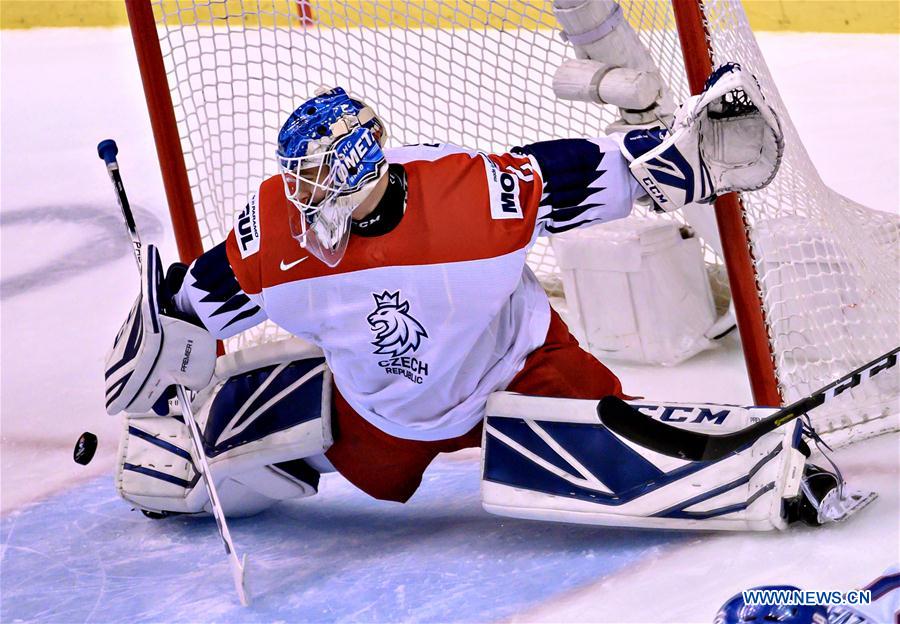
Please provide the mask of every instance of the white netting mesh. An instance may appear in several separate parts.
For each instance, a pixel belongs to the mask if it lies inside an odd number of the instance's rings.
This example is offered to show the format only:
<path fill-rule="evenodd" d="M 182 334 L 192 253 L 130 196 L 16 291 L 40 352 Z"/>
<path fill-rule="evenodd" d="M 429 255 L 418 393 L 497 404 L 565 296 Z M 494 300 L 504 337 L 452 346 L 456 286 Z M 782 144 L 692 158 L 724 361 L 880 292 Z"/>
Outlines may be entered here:
<path fill-rule="evenodd" d="M 392 145 L 442 140 L 493 151 L 544 139 L 598 135 L 617 114 L 599 106 L 558 101 L 550 88 L 553 71 L 571 52 L 556 34 L 550 2 L 511 0 L 306 0 L 165 1 L 152 3 L 205 248 L 222 241 L 232 224 L 232 216 L 264 177 L 278 173 L 273 152 L 278 129 L 290 111 L 319 85 L 341 85 L 368 101 L 388 123 Z M 763 191 L 743 195 L 753 251 L 782 393 L 788 402 L 867 362 L 900 342 L 898 303 L 898 218 L 857 205 L 829 190 L 819 179 L 783 106 L 739 2 L 724 0 L 704 3 L 716 63 L 737 59 L 756 74 L 784 122 L 787 148 L 784 164 L 774 183 Z M 621 2 L 625 13 L 656 61 L 677 102 L 688 95 L 682 55 L 669 2 L 658 1 Z M 897 375 L 892 375 L 858 392 L 840 409 L 816 418 L 825 430 L 854 428 L 854 436 L 898 427 L 887 407 L 897 408 Z M 549 288 L 558 288 L 557 270 L 550 246 L 541 241 L 528 260 Z M 270 339 L 275 329 L 267 326 L 240 338 L 231 346 Z M 705 248 L 711 275 L 723 276 L 720 257 L 709 247 Z"/>
<path fill-rule="evenodd" d="M 706 2 L 706 15 L 715 65 L 733 59 L 748 68 L 759 78 L 765 96 L 780 114 L 785 134 L 785 157 L 774 183 L 761 191 L 741 194 L 761 294 L 783 399 L 790 403 L 900 344 L 900 220 L 896 215 L 868 209 L 832 191 L 820 179 L 786 110 L 738 2 Z M 838 403 L 816 411 L 817 427 L 823 431 L 832 431 L 865 421 L 865 433 L 873 434 L 898 427 L 898 376 L 893 372 L 861 387 Z"/>

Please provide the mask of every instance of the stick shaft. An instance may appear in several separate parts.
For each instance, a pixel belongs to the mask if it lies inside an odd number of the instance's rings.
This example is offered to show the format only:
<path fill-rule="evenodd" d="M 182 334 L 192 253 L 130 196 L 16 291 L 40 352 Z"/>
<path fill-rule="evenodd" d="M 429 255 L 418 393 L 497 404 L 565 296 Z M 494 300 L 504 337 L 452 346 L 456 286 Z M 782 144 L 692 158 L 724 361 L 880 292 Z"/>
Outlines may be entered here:
<path fill-rule="evenodd" d="M 176 392 L 181 406 L 185 423 L 188 427 L 193 448 L 200 467 L 210 500 L 210 505 L 231 566 L 236 588 L 241 602 L 246 607 L 249 603 L 244 577 L 244 564 L 246 559 L 240 559 L 236 553 L 230 532 L 212 475 L 207 456 L 202 445 L 202 436 L 194 416 L 189 395 L 183 386 L 177 385 Z"/>
<path fill-rule="evenodd" d="M 678 428 L 656 420 L 615 397 L 605 397 L 598 405 L 598 412 L 601 422 L 614 432 L 645 447 L 663 454 L 695 461 L 710 461 L 718 459 L 756 441 L 761 436 L 807 413 L 866 380 L 896 366 L 900 346 L 756 423 L 733 433 L 721 435 L 706 434 Z"/>
<path fill-rule="evenodd" d="M 124 218 L 127 230 L 132 241 L 133 247 L 133 251 L 139 273 L 141 270 L 141 256 L 142 244 L 137 231 L 136 225 L 124 187 L 119 170 L 118 164 L 114 159 L 111 163 L 107 163 L 107 170 L 116 193 L 116 197 Z"/>
<path fill-rule="evenodd" d="M 814 393 L 789 405 L 767 419 L 773 421 L 775 428 L 831 400 L 840 394 L 858 385 L 864 380 L 896 365 L 900 347 L 898 347 L 825 386 Z"/>
<path fill-rule="evenodd" d="M 176 385 L 176 392 L 185 423 L 188 428 L 195 456 L 198 460 L 206 489 L 210 499 L 210 505 L 221 538 L 229 558 L 236 587 L 241 603 L 245 606 L 249 604 L 244 579 L 244 565 L 246 558 L 242 560 L 237 556 L 202 441 L 202 436 L 193 414 L 191 403 L 186 389 L 180 385 Z M 98 153 L 104 160 L 117 197 L 133 247 L 134 254 L 139 274 L 142 268 L 141 255 L 142 245 L 124 187 L 116 158 L 117 148 L 113 141 L 107 140 L 98 144 Z"/>

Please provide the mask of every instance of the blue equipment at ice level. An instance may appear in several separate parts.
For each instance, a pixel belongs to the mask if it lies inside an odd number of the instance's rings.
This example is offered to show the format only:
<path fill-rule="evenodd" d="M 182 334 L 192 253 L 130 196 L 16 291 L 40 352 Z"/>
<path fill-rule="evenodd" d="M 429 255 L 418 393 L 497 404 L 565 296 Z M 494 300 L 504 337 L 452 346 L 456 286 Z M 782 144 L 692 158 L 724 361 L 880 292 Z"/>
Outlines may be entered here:
<path fill-rule="evenodd" d="M 826 608 L 820 605 L 777 605 L 773 604 L 761 605 L 753 605 L 746 603 L 743 592 L 736 595 L 723 605 L 714 619 L 715 624 L 746 624 L 776 622 L 783 624 L 827 624 L 828 620 Z M 800 591 L 798 587 L 785 585 L 758 587 L 748 591 L 760 590 L 783 591 Z"/>

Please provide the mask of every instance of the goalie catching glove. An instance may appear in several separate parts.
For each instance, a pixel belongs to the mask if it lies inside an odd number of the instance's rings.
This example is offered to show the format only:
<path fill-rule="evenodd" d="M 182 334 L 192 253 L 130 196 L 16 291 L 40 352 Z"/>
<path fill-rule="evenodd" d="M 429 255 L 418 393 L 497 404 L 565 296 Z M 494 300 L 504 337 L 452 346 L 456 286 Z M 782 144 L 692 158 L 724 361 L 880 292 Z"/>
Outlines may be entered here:
<path fill-rule="evenodd" d="M 109 415 L 124 411 L 131 413 L 145 413 L 166 395 L 166 390 L 176 383 L 192 390 L 200 390 L 208 384 L 214 371 L 216 356 L 216 340 L 203 328 L 173 315 L 177 313 L 170 304 L 169 290 L 164 283 L 161 263 L 156 246 L 148 245 L 142 252 L 141 291 L 127 318 L 118 333 L 106 360 L 106 407 Z"/>
<path fill-rule="evenodd" d="M 620 137 L 622 152 L 630 162 L 630 169 L 660 211 L 672 211 L 691 203 L 709 203 L 722 194 L 734 191 L 751 191 L 764 187 L 772 181 L 780 165 L 784 147 L 782 130 L 774 110 L 766 103 L 756 79 L 735 63 L 728 63 L 715 71 L 709 78 L 702 93 L 685 101 L 676 113 L 672 131 L 659 127 L 646 130 L 634 130 Z"/>

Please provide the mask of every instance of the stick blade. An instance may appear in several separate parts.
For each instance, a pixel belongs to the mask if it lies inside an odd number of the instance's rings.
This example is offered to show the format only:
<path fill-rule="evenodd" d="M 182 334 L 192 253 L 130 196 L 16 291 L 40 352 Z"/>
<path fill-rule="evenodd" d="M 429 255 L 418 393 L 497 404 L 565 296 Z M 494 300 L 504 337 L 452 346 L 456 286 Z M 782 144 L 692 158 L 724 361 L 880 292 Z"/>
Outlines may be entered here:
<path fill-rule="evenodd" d="M 694 461 L 705 460 L 707 436 L 664 424 L 639 411 L 621 399 L 613 396 L 606 396 L 598 402 L 597 410 L 600 421 L 613 432 L 643 447 L 668 456 Z"/>
<path fill-rule="evenodd" d="M 230 559 L 232 575 L 241 604 L 246 607 L 250 605 L 250 595 L 246 586 L 246 576 L 247 556 L 245 553 L 239 562 L 238 558 L 233 553 Z"/>

